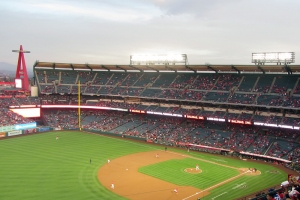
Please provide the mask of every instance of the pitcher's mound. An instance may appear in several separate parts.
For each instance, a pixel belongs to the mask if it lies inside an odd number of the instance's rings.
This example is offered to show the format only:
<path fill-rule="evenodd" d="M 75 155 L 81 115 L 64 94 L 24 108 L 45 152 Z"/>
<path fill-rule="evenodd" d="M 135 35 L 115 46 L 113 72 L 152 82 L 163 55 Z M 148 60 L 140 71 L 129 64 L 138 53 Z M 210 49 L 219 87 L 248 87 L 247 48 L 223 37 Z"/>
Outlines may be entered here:
<path fill-rule="evenodd" d="M 202 170 L 201 169 L 197 170 L 194 168 L 186 168 L 184 171 L 188 173 L 194 174 L 198 174 L 202 172 Z"/>

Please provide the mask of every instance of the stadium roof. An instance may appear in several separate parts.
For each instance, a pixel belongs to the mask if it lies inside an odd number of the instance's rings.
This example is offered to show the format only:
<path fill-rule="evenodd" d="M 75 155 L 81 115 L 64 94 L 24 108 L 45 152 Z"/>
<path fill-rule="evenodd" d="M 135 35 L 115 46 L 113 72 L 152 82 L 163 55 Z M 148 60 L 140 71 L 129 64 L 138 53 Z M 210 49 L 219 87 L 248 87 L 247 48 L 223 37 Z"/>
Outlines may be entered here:
<path fill-rule="evenodd" d="M 242 72 L 243 73 L 267 73 L 271 72 L 276 73 L 300 73 L 300 65 L 209 65 L 211 64 L 203 65 L 114 65 L 92 64 L 81 64 L 65 63 L 43 62 L 37 62 L 32 66 L 36 69 L 50 69 L 73 70 L 101 71 L 116 71 L 120 70 L 125 71 L 129 70 L 130 71 L 153 71 L 160 72 L 164 71 L 171 72 L 201 72 L 214 73 L 221 72 L 219 73 L 225 72 L 238 73 Z"/>

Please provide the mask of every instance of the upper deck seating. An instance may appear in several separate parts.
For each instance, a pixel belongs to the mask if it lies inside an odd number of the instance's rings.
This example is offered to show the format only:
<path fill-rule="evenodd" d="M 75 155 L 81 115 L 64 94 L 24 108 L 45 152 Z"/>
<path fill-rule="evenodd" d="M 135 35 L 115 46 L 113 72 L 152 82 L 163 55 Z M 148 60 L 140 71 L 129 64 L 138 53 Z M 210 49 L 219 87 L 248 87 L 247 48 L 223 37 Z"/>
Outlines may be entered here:
<path fill-rule="evenodd" d="M 35 70 L 37 78 L 38 79 L 36 79 L 39 85 L 40 82 L 41 83 L 46 83 L 46 75 L 44 71 L 45 70 L 41 70 L 37 69 Z"/>
<path fill-rule="evenodd" d="M 229 97 L 229 93 L 223 92 L 208 92 L 202 99 L 202 100 L 216 102 L 226 102 L 228 97 Z"/>
<path fill-rule="evenodd" d="M 288 75 L 290 76 L 284 75 L 280 76 L 276 76 L 276 79 L 271 92 L 281 94 L 286 94 L 288 89 L 292 91 L 298 78 L 298 76 L 294 76 Z"/>
<path fill-rule="evenodd" d="M 134 86 L 138 86 L 143 87 L 147 86 L 148 84 L 152 84 L 157 78 L 159 75 L 159 73 L 153 72 L 146 72 L 148 73 L 143 73 L 141 77 L 136 81 L 138 82 L 135 82 Z"/>
<path fill-rule="evenodd" d="M 96 73 L 96 76 L 92 84 L 93 85 L 106 85 L 109 79 L 112 77 L 113 73 L 109 72 L 93 72 Z"/>
<path fill-rule="evenodd" d="M 77 71 L 61 71 L 61 77 L 60 84 L 76 84 L 76 81 L 78 73 Z"/>
<path fill-rule="evenodd" d="M 45 71 L 47 78 L 47 83 L 53 83 L 54 81 L 58 81 L 59 79 L 59 72 L 58 72 L 54 70 L 45 70 Z"/>
<path fill-rule="evenodd" d="M 283 98 L 282 96 L 272 95 L 259 95 L 257 98 L 257 105 L 262 105 L 277 106 L 281 106 L 283 102 Z"/>
<path fill-rule="evenodd" d="M 122 83 L 127 76 L 130 76 L 128 75 L 130 74 L 126 73 L 115 72 L 111 78 L 110 79 L 109 81 L 108 79 L 107 85 L 117 85 L 121 86 Z"/>
<path fill-rule="evenodd" d="M 86 93 L 97 94 L 97 92 L 100 88 L 100 86 L 87 86 L 85 92 Z"/>
<path fill-rule="evenodd" d="M 199 74 L 197 78 L 196 79 L 191 81 L 191 84 L 187 87 L 191 89 L 206 90 L 211 90 L 213 88 L 217 78 L 218 77 L 214 74 Z"/>
<path fill-rule="evenodd" d="M 155 98 L 159 97 L 159 96 L 162 91 L 161 89 L 146 89 L 139 95 L 142 97 L 150 97 Z"/>
<path fill-rule="evenodd" d="M 241 76 L 240 75 L 228 74 L 222 74 L 221 76 L 220 74 L 216 84 L 215 85 L 212 89 L 215 90 L 229 91 L 231 88 L 236 87 L 238 86 L 241 80 Z"/>
<path fill-rule="evenodd" d="M 250 94 L 246 93 L 244 94 L 240 93 L 236 93 L 234 94 L 229 96 L 228 101 L 228 103 L 245 104 L 253 104 L 256 97 L 256 94 Z"/>
<path fill-rule="evenodd" d="M 185 88 L 193 82 L 198 75 L 196 74 L 178 74 L 176 78 L 169 86 L 169 88 L 174 88 L 183 89 Z"/>
<path fill-rule="evenodd" d="M 93 80 L 95 76 L 95 73 L 94 73 L 90 71 L 86 72 L 82 71 L 79 71 L 78 74 L 78 81 L 80 81 L 80 84 L 84 84 L 88 83 L 88 82 Z"/>
<path fill-rule="evenodd" d="M 155 87 L 168 88 L 170 84 L 174 81 L 177 76 L 177 74 L 171 73 L 161 73 L 159 77 L 152 85 L 152 87 Z"/>
<path fill-rule="evenodd" d="M 269 92 L 271 85 L 274 79 L 274 76 L 272 75 L 262 75 L 261 77 L 260 75 L 259 81 L 258 81 L 254 91 L 256 92 L 260 92 L 265 93 Z"/>
<path fill-rule="evenodd" d="M 243 74 L 244 78 L 239 87 L 238 86 L 238 91 L 251 92 L 255 84 L 258 77 L 258 75 L 244 75 Z"/>
<path fill-rule="evenodd" d="M 128 75 L 124 81 L 122 82 L 122 86 L 128 86 L 126 87 L 133 86 L 136 81 L 139 80 L 142 75 L 142 73 L 128 73 Z"/>

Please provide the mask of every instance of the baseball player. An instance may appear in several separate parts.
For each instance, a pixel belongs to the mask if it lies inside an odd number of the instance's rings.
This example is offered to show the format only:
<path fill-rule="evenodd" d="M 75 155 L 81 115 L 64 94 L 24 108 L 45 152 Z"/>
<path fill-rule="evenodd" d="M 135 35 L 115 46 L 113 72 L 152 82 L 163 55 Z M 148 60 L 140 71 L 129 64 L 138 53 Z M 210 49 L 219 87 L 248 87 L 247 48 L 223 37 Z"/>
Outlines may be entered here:
<path fill-rule="evenodd" d="M 114 182 L 111 183 L 111 188 L 114 189 Z"/>
<path fill-rule="evenodd" d="M 176 187 L 174 190 L 174 193 L 178 194 L 178 191 Z"/>
<path fill-rule="evenodd" d="M 159 158 L 159 154 L 157 152 L 156 157 L 157 158 Z"/>
<path fill-rule="evenodd" d="M 110 159 L 109 160 L 108 158 L 107 163 L 110 163 Z"/>
<path fill-rule="evenodd" d="M 196 170 L 199 170 L 199 165 L 197 164 L 196 166 Z"/>
<path fill-rule="evenodd" d="M 58 138 L 60 137 L 56 136 L 56 140 L 60 139 Z"/>

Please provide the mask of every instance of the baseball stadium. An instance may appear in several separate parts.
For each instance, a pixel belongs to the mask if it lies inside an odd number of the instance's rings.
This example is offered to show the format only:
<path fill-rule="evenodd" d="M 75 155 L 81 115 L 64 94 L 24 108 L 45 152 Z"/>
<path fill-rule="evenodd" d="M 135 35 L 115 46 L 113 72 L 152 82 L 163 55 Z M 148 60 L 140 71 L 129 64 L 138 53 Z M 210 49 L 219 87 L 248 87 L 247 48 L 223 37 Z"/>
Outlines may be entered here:
<path fill-rule="evenodd" d="M 0 99 L 1 113 L 0 142 L 1 160 L 0 181 L 0 199 L 31 199 L 94 199 L 169 200 L 249 200 L 266 199 L 267 196 L 289 195 L 300 182 L 299 174 L 300 148 L 300 65 L 294 65 L 295 53 L 262 53 L 252 54 L 252 64 L 244 65 L 189 65 L 185 54 L 175 55 L 130 56 L 130 64 L 118 65 L 87 64 L 44 62 L 36 61 L 33 67 L 34 80 L 28 80 L 27 71 L 22 46 L 19 51 L 19 60 L 14 84 L 2 78 Z"/>

